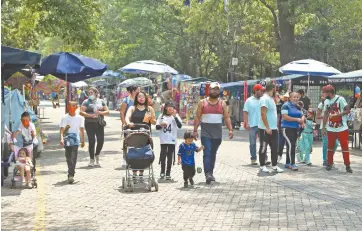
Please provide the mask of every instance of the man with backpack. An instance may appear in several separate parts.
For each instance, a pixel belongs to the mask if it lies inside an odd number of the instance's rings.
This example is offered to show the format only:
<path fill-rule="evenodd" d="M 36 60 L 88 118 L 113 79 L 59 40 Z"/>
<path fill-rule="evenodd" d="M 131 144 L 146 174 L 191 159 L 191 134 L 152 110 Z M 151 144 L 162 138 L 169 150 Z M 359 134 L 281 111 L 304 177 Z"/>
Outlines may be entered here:
<path fill-rule="evenodd" d="M 322 92 L 326 97 L 323 110 L 324 114 L 323 123 L 322 135 L 327 134 L 328 140 L 328 150 L 327 165 L 326 170 L 329 171 L 332 169 L 333 164 L 333 160 L 335 149 L 336 140 L 338 139 L 340 143 L 342 150 L 343 157 L 345 166 L 348 173 L 352 173 L 353 172 L 350 166 L 350 156 L 348 144 L 349 142 L 349 135 L 347 121 L 347 116 L 350 112 L 350 108 L 344 97 L 335 94 L 335 90 L 332 85 L 328 85 L 322 88 Z"/>

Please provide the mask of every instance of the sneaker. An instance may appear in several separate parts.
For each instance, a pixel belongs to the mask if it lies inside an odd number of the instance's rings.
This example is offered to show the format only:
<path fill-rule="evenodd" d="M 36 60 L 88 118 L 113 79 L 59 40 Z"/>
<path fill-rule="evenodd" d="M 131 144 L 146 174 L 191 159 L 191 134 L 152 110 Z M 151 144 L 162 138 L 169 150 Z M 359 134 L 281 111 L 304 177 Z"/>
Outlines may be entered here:
<path fill-rule="evenodd" d="M 323 166 L 327 166 L 327 162 L 325 160 L 323 163 Z"/>
<path fill-rule="evenodd" d="M 215 177 L 212 175 L 211 176 L 211 181 L 216 181 Z"/>
<path fill-rule="evenodd" d="M 184 183 L 184 188 L 188 188 L 188 182 L 186 180 Z"/>
<path fill-rule="evenodd" d="M 291 165 L 291 169 L 294 171 L 297 171 L 298 170 L 298 166 L 296 164 L 292 164 L 294 165 Z"/>
<path fill-rule="evenodd" d="M 272 168 L 274 172 L 279 173 L 281 173 L 285 171 L 277 166 L 273 166 Z"/>
<path fill-rule="evenodd" d="M 312 163 L 310 162 L 305 164 L 308 166 L 312 166 Z"/>
<path fill-rule="evenodd" d="M 164 179 L 165 178 L 165 174 L 163 173 L 161 173 L 160 176 L 161 179 Z"/>
<path fill-rule="evenodd" d="M 268 166 L 272 165 L 271 164 L 271 162 L 270 161 L 266 161 L 265 165 Z"/>
<path fill-rule="evenodd" d="M 24 178 L 22 180 L 22 186 L 25 187 L 26 186 L 26 182 Z"/>
<path fill-rule="evenodd" d="M 27 187 L 28 189 L 32 189 L 33 187 L 32 183 L 28 182 L 30 183 L 27 183 Z"/>
<path fill-rule="evenodd" d="M 280 163 L 282 159 L 282 156 L 278 156 L 278 161 L 276 162 Z"/>
<path fill-rule="evenodd" d="M 352 169 L 351 169 L 350 165 L 347 165 L 346 167 L 346 171 L 349 173 L 353 173 Z"/>
<path fill-rule="evenodd" d="M 194 181 L 193 178 L 189 178 L 190 184 L 191 185 L 193 186 L 194 185 Z"/>
<path fill-rule="evenodd" d="M 95 158 L 95 162 L 94 166 L 100 166 L 99 159 L 99 155 L 96 155 Z"/>
<path fill-rule="evenodd" d="M 291 167 L 291 164 L 285 164 L 285 166 L 284 167 L 288 169 L 291 169 L 292 165 Z"/>
<path fill-rule="evenodd" d="M 166 180 L 171 180 L 171 176 L 167 175 L 166 176 Z"/>
<path fill-rule="evenodd" d="M 270 171 L 266 166 L 262 166 L 261 168 L 260 166 L 260 171 L 266 173 L 270 173 Z"/>
<path fill-rule="evenodd" d="M 94 159 L 90 159 L 90 161 L 88 165 L 88 167 L 94 167 Z"/>
<path fill-rule="evenodd" d="M 257 160 L 251 160 L 251 165 L 257 165 L 257 163 L 258 165 Z"/>
<path fill-rule="evenodd" d="M 212 180 L 212 175 L 211 174 L 207 174 L 206 177 L 206 184 L 210 184 Z"/>
<path fill-rule="evenodd" d="M 330 171 L 332 169 L 332 165 L 327 165 L 326 168 L 327 171 Z"/>
<path fill-rule="evenodd" d="M 73 184 L 74 180 L 74 177 L 70 176 L 68 178 L 68 182 L 69 184 Z"/>

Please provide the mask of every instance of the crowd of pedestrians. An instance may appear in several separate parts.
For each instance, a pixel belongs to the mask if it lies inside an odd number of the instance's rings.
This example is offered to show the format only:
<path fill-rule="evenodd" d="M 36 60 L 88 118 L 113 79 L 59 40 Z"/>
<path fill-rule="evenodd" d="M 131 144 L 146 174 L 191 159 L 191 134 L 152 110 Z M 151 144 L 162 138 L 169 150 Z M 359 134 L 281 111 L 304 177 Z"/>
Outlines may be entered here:
<path fill-rule="evenodd" d="M 297 162 L 312 166 L 310 155 L 312 151 L 314 122 L 315 117 L 322 119 L 321 129 L 323 144 L 323 163 L 329 171 L 333 166 L 333 155 L 339 142 L 342 148 L 343 157 L 347 172 L 352 173 L 349 158 L 347 116 L 350 109 L 345 99 L 341 96 L 335 94 L 334 88 L 330 85 L 323 87 L 322 94 L 322 101 L 319 105 L 316 114 L 310 107 L 310 99 L 304 95 L 304 91 L 288 92 L 280 96 L 273 84 L 269 83 L 264 86 L 257 83 L 253 88 L 253 95 L 247 99 L 243 107 L 245 128 L 249 133 L 250 160 L 252 165 L 257 165 L 259 157 L 260 172 L 270 172 L 281 173 L 285 171 L 277 165 L 282 161 L 283 151 L 286 145 L 286 155 L 284 168 L 295 171 L 299 168 Z M 161 168 L 160 179 L 171 180 L 171 168 L 176 160 L 175 154 L 178 155 L 178 164 L 182 164 L 182 168 L 184 172 L 184 187 L 194 184 L 193 178 L 195 170 L 194 152 L 203 150 L 203 164 L 206 184 L 216 181 L 214 174 L 217 152 L 222 142 L 222 128 L 223 120 L 227 128 L 229 140 L 233 138 L 233 129 L 225 101 L 220 98 L 220 84 L 214 81 L 209 88 L 209 96 L 198 102 L 193 131 L 186 131 L 184 137 L 185 141 L 176 150 L 177 130 L 183 126 L 172 101 L 166 102 L 162 107 L 162 112 L 156 114 L 150 103 L 156 107 L 158 112 L 161 106 L 156 94 L 152 101 L 145 92 L 140 91 L 139 87 L 128 87 L 129 96 L 122 101 L 120 108 L 120 116 L 123 126 L 133 127 L 137 124 L 156 125 L 156 129 L 160 131 L 161 148 L 160 159 Z M 74 114 L 79 102 L 69 102 L 68 107 L 69 112 L 62 120 L 60 126 L 61 138 L 60 143 L 64 146 L 68 167 L 68 182 L 73 184 L 78 150 L 78 146 L 84 147 L 84 129 L 88 137 L 90 161 L 88 167 L 100 166 L 99 158 L 104 142 L 104 128 L 106 124 L 104 117 L 110 113 L 107 106 L 99 97 L 97 88 L 90 87 L 84 95 L 88 97 L 81 102 L 80 115 Z M 142 177 L 144 171 L 140 171 L 132 173 L 138 177 Z M 202 146 L 198 146 L 192 141 L 200 138 Z M 270 149 L 270 162 L 268 161 L 267 150 L 268 145 Z M 260 145 L 257 156 L 257 140 L 259 136 Z M 201 126 L 200 135 L 197 129 Z M 271 169 L 267 166 L 271 165 Z"/>

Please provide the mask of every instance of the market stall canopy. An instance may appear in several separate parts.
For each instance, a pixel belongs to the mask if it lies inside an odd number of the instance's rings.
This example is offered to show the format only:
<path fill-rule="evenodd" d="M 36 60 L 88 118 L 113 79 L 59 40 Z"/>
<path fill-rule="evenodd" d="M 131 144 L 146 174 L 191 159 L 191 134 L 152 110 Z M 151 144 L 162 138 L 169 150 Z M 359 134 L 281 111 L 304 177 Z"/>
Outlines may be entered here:
<path fill-rule="evenodd" d="M 214 80 L 208 79 L 204 77 L 196 77 L 198 78 L 193 78 L 179 81 L 182 82 L 193 82 L 197 83 L 210 81 L 208 82 L 215 82 Z"/>
<path fill-rule="evenodd" d="M 362 70 L 357 70 L 351 72 L 339 74 L 338 75 L 330 76 L 328 80 L 329 80 L 330 83 L 362 83 Z"/>
<path fill-rule="evenodd" d="M 106 86 L 109 84 L 104 80 L 97 80 L 91 83 L 91 85 L 95 87 Z"/>
<path fill-rule="evenodd" d="M 99 61 L 79 54 L 67 52 L 60 52 L 50 55 L 43 59 L 40 67 L 37 73 L 45 75 L 50 74 L 64 80 L 71 82 L 76 82 L 94 77 L 101 76 L 109 66 Z"/>
<path fill-rule="evenodd" d="M 16 72 L 18 71 L 22 72 L 26 65 L 35 66 L 41 65 L 40 64 L 41 56 L 42 55 L 37 53 L 19 49 L 1 45 L 1 55 L 2 73 L 2 77 L 6 79 L 7 79 Z"/>
<path fill-rule="evenodd" d="M 142 74 L 151 72 L 154 73 L 163 73 L 178 74 L 178 71 L 177 71 L 171 67 L 163 63 L 155 61 L 149 60 L 143 60 L 141 61 L 137 61 L 129 64 L 119 69 L 121 72 L 137 74 Z"/>
<path fill-rule="evenodd" d="M 146 87 L 152 85 L 152 81 L 150 79 L 143 77 L 138 77 L 136 78 L 128 79 L 119 84 L 118 87 L 123 88 L 127 88 L 125 87 L 131 86 Z"/>
<path fill-rule="evenodd" d="M 279 71 L 284 74 L 297 74 L 315 76 L 329 76 L 341 73 L 340 71 L 327 64 L 311 59 L 306 59 L 304 60 L 300 60 L 291 62 L 279 68 Z"/>
<path fill-rule="evenodd" d="M 126 79 L 126 77 L 120 73 L 116 71 L 108 70 L 106 71 L 105 71 L 101 77 L 104 78 L 113 78 Z"/>
<path fill-rule="evenodd" d="M 24 85 L 31 82 L 32 81 L 21 73 L 19 72 L 17 72 L 11 76 L 5 83 L 6 85 L 11 86 L 12 89 L 17 89 L 22 90 L 23 86 Z"/>
<path fill-rule="evenodd" d="M 79 88 L 83 87 L 87 87 L 89 85 L 87 83 L 83 81 L 80 81 L 78 82 L 70 84 L 73 86 L 71 87 Z"/>

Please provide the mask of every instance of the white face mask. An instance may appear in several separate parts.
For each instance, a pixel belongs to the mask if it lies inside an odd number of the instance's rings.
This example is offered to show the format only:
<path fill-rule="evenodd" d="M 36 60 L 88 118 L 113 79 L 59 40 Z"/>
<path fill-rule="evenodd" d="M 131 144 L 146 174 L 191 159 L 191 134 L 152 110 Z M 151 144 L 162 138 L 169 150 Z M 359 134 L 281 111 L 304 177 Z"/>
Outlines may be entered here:
<path fill-rule="evenodd" d="M 96 96 L 93 95 L 89 96 L 90 101 L 91 100 L 94 100 L 96 98 L 94 97 Z"/>

